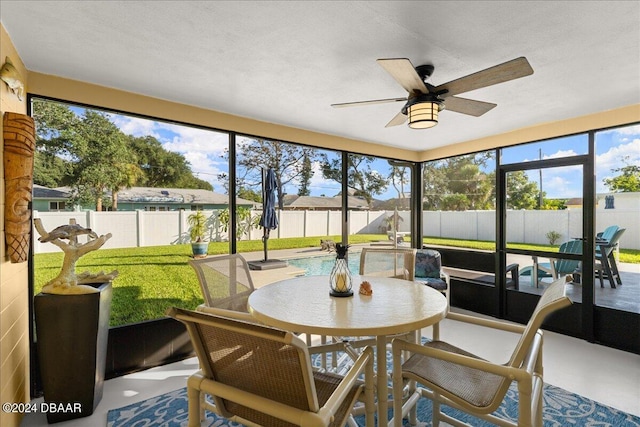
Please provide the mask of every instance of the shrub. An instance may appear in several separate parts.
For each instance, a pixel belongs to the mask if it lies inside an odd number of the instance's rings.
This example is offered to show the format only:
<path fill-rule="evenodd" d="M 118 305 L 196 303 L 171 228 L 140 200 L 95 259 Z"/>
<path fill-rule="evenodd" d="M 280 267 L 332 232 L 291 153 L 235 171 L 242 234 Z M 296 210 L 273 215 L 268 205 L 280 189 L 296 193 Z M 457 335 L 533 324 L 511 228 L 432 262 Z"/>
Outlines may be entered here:
<path fill-rule="evenodd" d="M 552 230 L 545 234 L 549 242 L 549 244 L 554 245 L 556 244 L 561 237 L 561 234 L 557 232 Z"/>

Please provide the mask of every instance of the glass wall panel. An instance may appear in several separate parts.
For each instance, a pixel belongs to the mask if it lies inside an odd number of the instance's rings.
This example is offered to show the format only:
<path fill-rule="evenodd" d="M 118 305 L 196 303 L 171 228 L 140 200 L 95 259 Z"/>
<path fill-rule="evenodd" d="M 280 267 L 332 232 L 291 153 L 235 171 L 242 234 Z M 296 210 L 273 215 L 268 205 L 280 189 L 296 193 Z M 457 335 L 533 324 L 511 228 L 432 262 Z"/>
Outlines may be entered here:
<path fill-rule="evenodd" d="M 501 149 L 501 163 L 505 165 L 517 163 L 556 158 L 570 157 L 580 155 L 586 155 L 588 152 L 588 136 L 585 134 L 580 134 L 544 141 L 524 144 Z"/>
<path fill-rule="evenodd" d="M 520 264 L 520 290 L 527 292 L 539 292 L 556 277 L 569 274 L 576 275 L 579 270 L 579 261 L 562 258 L 562 253 L 582 254 L 582 229 L 583 169 L 582 165 L 562 166 L 540 169 L 509 171 L 506 176 L 506 201 L 507 205 L 506 228 L 506 236 L 507 248 L 528 251 L 553 252 L 559 254 L 549 256 L 509 254 L 507 262 Z M 574 301 L 581 301 L 581 290 L 579 286 L 571 296 Z"/>
<path fill-rule="evenodd" d="M 408 163 L 396 162 L 377 157 L 354 154 L 348 154 L 348 172 L 347 181 L 348 191 L 349 227 L 350 242 L 357 242 L 378 241 L 375 243 L 390 245 L 411 246 L 412 239 L 411 232 L 411 177 L 412 165 Z"/>
<path fill-rule="evenodd" d="M 632 312 L 640 313 L 640 295 L 637 291 L 640 287 L 640 263 L 638 259 L 640 246 L 640 125 L 634 125 L 596 133 L 596 187 L 597 201 L 595 222 L 597 235 L 596 246 L 596 274 L 594 296 L 596 305 Z"/>
<path fill-rule="evenodd" d="M 228 146 L 228 134 L 205 129 L 41 99 L 33 98 L 31 109 L 37 128 L 37 149 L 34 162 L 33 216 L 47 232 L 72 221 L 101 235 L 112 234 L 102 247 L 80 258 L 76 267 L 77 272 L 119 271 L 113 283 L 113 296 L 110 325 L 114 326 L 161 318 L 169 305 L 192 309 L 202 302 L 201 292 L 195 274 L 186 261 L 192 256 L 189 216 L 194 211 L 203 211 L 205 222 L 202 237 L 210 253 L 228 253 L 228 242 L 214 242 L 222 239 L 221 231 L 214 221 L 219 211 L 228 207 L 229 201 L 224 189 L 227 183 L 217 176 L 228 167 L 222 156 Z M 33 249 L 34 290 L 36 294 L 61 271 L 64 255 L 57 245 L 39 242 L 36 232 Z M 86 244 L 89 238 L 82 234 L 78 239 L 79 244 Z"/>
<path fill-rule="evenodd" d="M 266 231 L 259 223 L 265 198 L 263 192 L 263 181 L 269 169 L 273 170 L 276 185 L 275 192 L 275 209 L 278 220 L 278 228 L 268 231 L 268 239 L 272 242 L 277 239 L 288 239 L 288 245 L 292 247 L 322 246 L 320 240 L 340 241 L 342 232 L 341 165 L 341 154 L 337 152 L 289 143 L 244 136 L 237 136 L 236 141 L 236 191 L 239 198 L 237 213 L 237 226 L 238 252 L 251 250 L 252 246 L 242 241 L 261 240 Z M 242 199 L 251 200 L 260 204 L 260 208 L 249 210 L 241 206 Z"/>
<path fill-rule="evenodd" d="M 478 153 L 454 157 L 425 163 L 423 167 L 423 243 L 495 251 L 496 232 L 495 223 L 495 203 L 496 199 L 495 180 L 496 167 L 494 150 Z"/>

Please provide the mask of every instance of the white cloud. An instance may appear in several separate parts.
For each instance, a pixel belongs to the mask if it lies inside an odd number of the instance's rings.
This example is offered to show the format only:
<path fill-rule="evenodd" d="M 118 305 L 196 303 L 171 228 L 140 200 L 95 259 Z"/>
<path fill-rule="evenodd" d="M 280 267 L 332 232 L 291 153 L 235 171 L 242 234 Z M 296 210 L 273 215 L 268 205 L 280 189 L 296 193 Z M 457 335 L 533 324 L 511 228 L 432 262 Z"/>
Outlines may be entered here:
<path fill-rule="evenodd" d="M 543 155 L 543 159 L 550 159 L 557 158 L 572 157 L 577 155 L 577 154 L 574 150 L 570 149 L 571 150 L 560 150 L 555 153 L 548 155 Z"/>
<path fill-rule="evenodd" d="M 600 193 L 609 191 L 602 181 L 606 178 L 611 178 L 619 174 L 612 172 L 612 169 L 616 169 L 625 166 L 625 162 L 636 165 L 640 164 L 640 138 L 636 138 L 628 143 L 619 145 L 612 147 L 606 152 L 601 154 L 596 157 L 596 192 Z"/>
<path fill-rule="evenodd" d="M 107 114 L 112 121 L 123 133 L 137 137 L 147 136 L 149 135 L 159 139 L 159 134 L 157 130 L 160 126 L 158 122 L 146 119 L 129 116 L 114 114 Z"/>

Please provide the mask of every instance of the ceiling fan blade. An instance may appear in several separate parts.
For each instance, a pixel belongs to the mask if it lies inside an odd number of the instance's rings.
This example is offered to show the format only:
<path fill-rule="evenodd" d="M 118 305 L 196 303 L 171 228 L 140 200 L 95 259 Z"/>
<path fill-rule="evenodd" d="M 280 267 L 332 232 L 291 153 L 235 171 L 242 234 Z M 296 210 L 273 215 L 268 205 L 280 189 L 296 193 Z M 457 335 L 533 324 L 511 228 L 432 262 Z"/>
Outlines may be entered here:
<path fill-rule="evenodd" d="M 489 68 L 443 84 L 435 88 L 436 92 L 443 90 L 449 91 L 442 95 L 443 99 L 454 95 L 497 84 L 523 77 L 533 74 L 533 70 L 525 57 L 521 57 Z"/>
<path fill-rule="evenodd" d="M 497 104 L 480 101 L 458 97 L 452 96 L 445 99 L 445 109 L 447 110 L 478 117 L 484 114 L 497 106 Z"/>
<path fill-rule="evenodd" d="M 392 102 L 406 101 L 408 99 L 406 98 L 393 98 L 374 100 L 354 102 L 343 103 L 331 104 L 332 107 L 338 108 L 355 106 L 375 104 L 391 103 Z"/>
<path fill-rule="evenodd" d="M 405 90 L 411 94 L 415 92 L 430 93 L 408 58 L 391 58 L 389 59 L 378 59 L 377 63 L 383 67 Z"/>
<path fill-rule="evenodd" d="M 402 125 L 407 120 L 407 116 L 401 112 L 400 112 L 384 127 L 389 127 L 393 126 Z"/>

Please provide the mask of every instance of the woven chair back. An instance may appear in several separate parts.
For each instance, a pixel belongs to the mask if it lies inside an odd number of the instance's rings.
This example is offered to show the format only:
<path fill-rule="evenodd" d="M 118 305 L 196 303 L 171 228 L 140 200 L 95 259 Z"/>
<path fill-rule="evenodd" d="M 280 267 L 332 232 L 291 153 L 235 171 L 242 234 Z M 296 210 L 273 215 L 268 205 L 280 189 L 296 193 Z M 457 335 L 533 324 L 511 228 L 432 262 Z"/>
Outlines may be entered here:
<path fill-rule="evenodd" d="M 309 355 L 305 343 L 291 333 L 262 325 L 207 314 L 172 308 L 172 316 L 185 323 L 190 334 L 204 374 L 218 383 L 239 390 L 270 399 L 301 410 L 315 412 L 319 409 Z M 224 416 L 236 415 L 260 425 L 287 426 L 291 424 L 253 409 L 250 404 L 243 404 L 212 394 L 215 404 Z"/>
<path fill-rule="evenodd" d="M 366 275 L 397 278 L 414 281 L 415 276 L 415 271 L 416 249 L 408 248 L 363 248 L 361 254 L 359 275 Z"/>
<path fill-rule="evenodd" d="M 234 254 L 191 260 L 189 262 L 196 272 L 206 306 L 229 310 L 246 312 L 248 296 L 254 291 L 254 287 L 249 268 L 245 259 L 240 254 Z"/>

